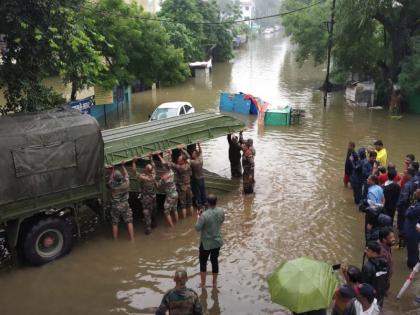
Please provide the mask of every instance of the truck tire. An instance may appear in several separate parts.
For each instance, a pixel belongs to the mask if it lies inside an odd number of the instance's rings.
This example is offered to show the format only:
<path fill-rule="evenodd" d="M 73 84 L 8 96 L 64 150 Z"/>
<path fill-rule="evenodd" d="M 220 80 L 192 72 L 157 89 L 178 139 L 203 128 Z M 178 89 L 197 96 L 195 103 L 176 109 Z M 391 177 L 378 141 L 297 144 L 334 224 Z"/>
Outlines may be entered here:
<path fill-rule="evenodd" d="M 57 259 L 66 254 L 70 251 L 73 244 L 73 240 L 72 229 L 69 223 L 63 219 L 58 217 L 48 217 L 38 221 L 28 229 L 26 234 L 24 235 L 23 246 L 23 254 L 25 259 L 30 263 L 34 265 L 41 265 Z"/>

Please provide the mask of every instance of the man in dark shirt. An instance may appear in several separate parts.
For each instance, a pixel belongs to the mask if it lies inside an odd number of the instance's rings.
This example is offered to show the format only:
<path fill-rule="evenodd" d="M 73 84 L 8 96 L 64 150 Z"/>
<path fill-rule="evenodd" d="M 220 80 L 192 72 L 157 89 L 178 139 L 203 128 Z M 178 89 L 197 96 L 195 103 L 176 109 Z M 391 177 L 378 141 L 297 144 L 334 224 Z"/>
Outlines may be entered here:
<path fill-rule="evenodd" d="M 368 187 L 367 180 L 369 176 L 373 174 L 377 166 L 376 161 L 377 154 L 376 151 L 370 151 L 369 154 L 368 158 L 363 161 L 362 168 L 363 189 L 363 198 L 367 198 L 368 191 Z"/>
<path fill-rule="evenodd" d="M 200 143 L 197 143 L 198 150 L 194 150 L 191 155 L 192 159 L 190 161 L 191 165 L 192 175 L 191 187 L 193 195 L 197 209 L 201 209 L 205 206 L 206 200 L 205 183 L 203 173 L 203 162 L 202 151 Z"/>
<path fill-rule="evenodd" d="M 384 210 L 385 214 L 386 214 L 392 218 L 392 222 L 393 222 L 396 209 L 396 207 L 399 197 L 401 188 L 400 187 L 394 180 L 397 175 L 397 174 L 396 170 L 391 168 L 388 172 L 388 179 L 385 183 L 383 190 L 384 195 L 385 199 Z"/>
<path fill-rule="evenodd" d="M 388 291 L 390 287 L 390 281 L 393 274 L 394 265 L 393 262 L 392 251 L 392 247 L 395 243 L 396 242 L 395 237 L 395 235 L 391 227 L 383 227 L 379 232 L 379 239 L 378 241 L 381 248 L 380 254 L 380 258 L 381 256 L 387 260 L 388 268 L 388 281 L 386 290 Z"/>
<path fill-rule="evenodd" d="M 410 166 L 405 172 L 403 178 L 405 181 L 404 187 L 402 188 L 397 204 L 397 208 L 398 214 L 397 219 L 397 223 L 399 235 L 400 247 L 404 247 L 404 227 L 405 213 L 407 209 L 410 205 L 411 199 L 413 195 L 415 190 L 413 177 L 415 176 L 415 171 Z"/>
<path fill-rule="evenodd" d="M 197 293 L 190 289 L 186 287 L 186 283 L 188 279 L 185 269 L 181 268 L 175 272 L 174 280 L 176 284 L 175 288 L 170 290 L 166 292 L 162 300 L 161 304 L 154 314 L 159 315 L 166 315 L 168 311 L 170 315 L 202 315 L 203 313 L 202 309 Z"/>
<path fill-rule="evenodd" d="M 353 163 L 357 161 L 358 160 L 358 156 L 355 150 L 355 143 L 353 142 L 349 142 L 347 150 L 347 153 L 345 162 L 344 179 L 343 177 L 344 186 L 347 187 L 349 182 L 350 182 L 350 176 L 352 175 L 353 169 Z"/>
<path fill-rule="evenodd" d="M 420 188 L 416 190 L 415 195 L 416 203 L 407 209 L 405 215 L 404 228 L 404 232 L 407 249 L 407 266 L 411 269 L 416 265 L 419 260 L 419 250 L 418 246 L 419 240 L 419 234 L 416 229 L 416 225 L 420 222 Z"/>
<path fill-rule="evenodd" d="M 353 190 L 354 200 L 355 204 L 359 205 L 362 199 L 362 190 L 364 182 L 364 177 L 362 173 L 362 167 L 366 158 L 366 152 L 365 148 L 360 148 L 358 151 L 357 156 L 358 154 L 358 159 L 353 161 L 352 172 L 350 179 L 351 185 Z"/>
<path fill-rule="evenodd" d="M 382 307 L 387 289 L 388 280 L 389 276 L 388 271 L 389 268 L 386 259 L 380 256 L 381 248 L 378 242 L 372 241 L 373 242 L 368 242 L 366 247 L 365 252 L 367 259 L 365 263 L 362 268 L 362 274 L 363 282 L 367 283 L 373 286 L 376 292 L 376 297 L 378 301 L 378 305 Z"/>
<path fill-rule="evenodd" d="M 229 145 L 229 158 L 231 166 L 231 176 L 234 177 L 239 178 L 242 176 L 241 159 L 242 142 L 243 142 L 242 132 L 240 132 L 239 135 L 239 139 L 235 136 L 228 134 L 227 138 Z"/>

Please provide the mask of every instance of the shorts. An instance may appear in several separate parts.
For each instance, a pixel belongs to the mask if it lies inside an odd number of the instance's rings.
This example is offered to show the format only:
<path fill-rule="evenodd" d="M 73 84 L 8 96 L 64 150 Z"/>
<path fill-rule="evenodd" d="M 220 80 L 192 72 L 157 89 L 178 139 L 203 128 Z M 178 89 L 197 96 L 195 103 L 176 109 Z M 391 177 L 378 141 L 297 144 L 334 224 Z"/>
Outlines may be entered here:
<path fill-rule="evenodd" d="M 129 206 L 128 202 L 129 201 L 121 203 L 112 205 L 110 213 L 111 217 L 111 221 L 112 225 L 116 225 L 120 222 L 120 217 L 122 217 L 123 221 L 128 224 L 129 223 L 133 223 L 133 217 L 131 208 Z"/>
<path fill-rule="evenodd" d="M 178 199 L 178 195 L 177 193 L 175 194 L 166 195 L 165 201 L 164 204 L 164 213 L 165 215 L 169 215 L 172 212 L 176 212 L 177 210 Z"/>
<path fill-rule="evenodd" d="M 192 192 L 190 187 L 189 185 L 187 186 L 182 186 L 178 187 L 180 188 L 178 192 L 179 204 L 179 205 L 181 209 L 188 208 L 192 207 Z"/>

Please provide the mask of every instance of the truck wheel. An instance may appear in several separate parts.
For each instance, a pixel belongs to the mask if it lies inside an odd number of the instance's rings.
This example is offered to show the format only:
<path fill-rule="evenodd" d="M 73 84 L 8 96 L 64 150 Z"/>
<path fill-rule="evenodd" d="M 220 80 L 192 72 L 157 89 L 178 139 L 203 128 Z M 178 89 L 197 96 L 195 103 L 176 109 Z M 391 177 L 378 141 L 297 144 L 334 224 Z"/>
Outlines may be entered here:
<path fill-rule="evenodd" d="M 57 217 L 51 217 L 40 220 L 30 227 L 24 238 L 23 249 L 23 254 L 27 261 L 34 265 L 41 265 L 54 260 L 68 253 L 71 249 L 73 243 L 73 239 L 71 227 L 65 220 Z"/>

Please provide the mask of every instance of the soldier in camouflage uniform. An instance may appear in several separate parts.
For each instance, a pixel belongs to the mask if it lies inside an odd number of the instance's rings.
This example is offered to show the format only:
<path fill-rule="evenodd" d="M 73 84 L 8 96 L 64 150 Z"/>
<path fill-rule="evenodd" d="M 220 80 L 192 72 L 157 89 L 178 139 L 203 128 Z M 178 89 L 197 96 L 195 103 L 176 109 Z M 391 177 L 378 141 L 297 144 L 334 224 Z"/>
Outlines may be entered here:
<path fill-rule="evenodd" d="M 255 164 L 254 162 L 255 150 L 252 145 L 252 141 L 250 138 L 243 146 L 242 164 L 243 170 L 243 189 L 245 194 L 248 194 L 253 193 L 255 180 L 254 179 L 254 172 Z"/>
<path fill-rule="evenodd" d="M 170 315 L 202 315 L 203 313 L 201 304 L 200 304 L 198 296 L 196 292 L 186 287 L 186 283 L 188 279 L 185 269 L 181 268 L 175 272 L 174 280 L 176 284 L 175 288 L 168 291 L 165 294 L 160 305 L 156 311 L 154 315 L 166 315 L 168 311 Z"/>
<path fill-rule="evenodd" d="M 153 157 L 151 154 L 150 159 L 150 163 L 146 165 L 144 173 L 137 173 L 136 160 L 135 158 L 132 163 L 132 168 L 135 175 L 137 179 L 140 183 L 142 200 L 141 198 L 143 211 L 146 227 L 145 234 L 150 234 L 152 229 L 152 221 L 155 222 L 156 214 L 156 182 L 155 178 L 156 176 L 155 169 L 155 165 L 153 161 Z"/>
<path fill-rule="evenodd" d="M 161 161 L 164 171 L 159 182 L 159 186 L 163 187 L 165 193 L 164 212 L 166 220 L 169 226 L 173 228 L 173 223 L 171 215 L 173 213 L 175 224 L 178 223 L 178 214 L 177 210 L 178 200 L 178 194 L 175 182 L 175 175 L 169 164 L 167 160 L 166 160 L 160 155 L 158 155 Z M 171 150 L 168 151 L 169 159 L 171 158 Z"/>
<path fill-rule="evenodd" d="M 120 216 L 127 225 L 130 240 L 134 240 L 134 233 L 132 211 L 130 207 L 128 202 L 129 194 L 129 179 L 127 171 L 124 165 L 125 163 L 124 161 L 121 163 L 122 167 L 122 173 L 112 167 L 110 178 L 108 182 L 108 186 L 111 191 L 111 212 L 110 210 L 112 225 L 112 230 L 114 239 L 118 239 L 118 227 Z"/>
<path fill-rule="evenodd" d="M 190 162 L 189 155 L 183 146 L 179 146 L 181 153 L 178 159 L 176 164 L 172 163 L 172 159 L 170 159 L 171 167 L 176 171 L 178 180 L 177 184 L 177 188 L 180 207 L 182 210 L 182 216 L 184 220 L 187 215 L 187 207 L 190 211 L 190 214 L 193 215 L 192 198 L 191 184 L 190 183 L 192 173 L 191 168 Z"/>

